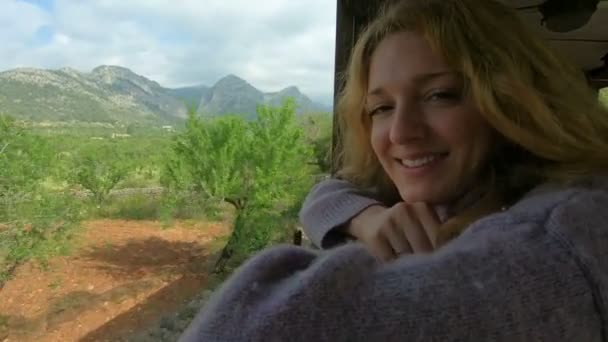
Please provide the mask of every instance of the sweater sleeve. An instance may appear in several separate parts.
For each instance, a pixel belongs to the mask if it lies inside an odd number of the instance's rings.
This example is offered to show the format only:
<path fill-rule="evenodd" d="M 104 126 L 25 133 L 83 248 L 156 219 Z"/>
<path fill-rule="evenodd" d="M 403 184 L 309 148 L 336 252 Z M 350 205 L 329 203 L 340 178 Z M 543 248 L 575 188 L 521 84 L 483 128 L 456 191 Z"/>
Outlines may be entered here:
<path fill-rule="evenodd" d="M 244 265 L 216 294 L 194 320 L 180 341 L 184 342 L 201 341 L 291 341 L 563 341 L 601 341 L 601 324 L 588 281 L 570 254 L 568 247 L 553 238 L 539 224 L 523 223 L 504 228 L 500 226 L 466 234 L 432 254 L 405 256 L 389 264 L 379 263 L 358 243 L 344 245 L 328 251 L 311 251 L 293 246 L 279 246 L 261 253 Z"/>
<path fill-rule="evenodd" d="M 328 248 L 333 247 L 346 241 L 347 236 L 340 232 L 339 228 L 350 221 L 355 216 L 365 209 L 373 205 L 382 204 L 379 200 L 375 199 L 372 191 L 365 191 L 346 181 L 337 179 L 327 179 L 315 185 L 305 200 L 299 214 L 299 218 L 305 233 L 316 246 L 323 248 Z"/>

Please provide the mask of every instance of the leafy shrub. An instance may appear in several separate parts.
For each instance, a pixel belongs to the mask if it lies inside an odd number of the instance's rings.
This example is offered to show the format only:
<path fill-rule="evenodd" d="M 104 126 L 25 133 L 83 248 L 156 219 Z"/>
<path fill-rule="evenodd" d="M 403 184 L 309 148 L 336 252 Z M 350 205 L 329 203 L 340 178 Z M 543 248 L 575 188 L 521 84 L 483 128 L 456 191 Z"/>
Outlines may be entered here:
<path fill-rule="evenodd" d="M 129 194 L 122 196 L 116 196 L 108 198 L 104 204 L 98 208 L 92 208 L 94 217 L 115 219 L 138 220 L 157 220 L 161 218 L 162 208 L 162 202 L 160 195 L 134 192 L 136 193 Z"/>
<path fill-rule="evenodd" d="M 277 225 L 276 215 L 281 216 L 283 211 L 299 201 L 311 186 L 313 169 L 309 162 L 314 158 L 311 146 L 306 139 L 305 132 L 295 116 L 295 102 L 289 99 L 281 107 L 259 106 L 257 120 L 247 121 L 241 117 L 231 116 L 216 118 L 202 118 L 191 112 L 184 130 L 176 137 L 172 152 L 161 179 L 171 193 L 194 193 L 210 203 L 223 201 L 234 206 L 237 217 L 232 234 L 221 256 L 221 264 L 231 257 L 240 258 L 262 248 L 272 241 L 273 232 L 284 228 Z"/>
<path fill-rule="evenodd" d="M 0 289 L 5 281 L 10 278 L 17 266 L 32 259 L 44 262 L 49 256 L 66 251 L 71 234 L 81 218 L 81 209 L 72 198 L 61 193 L 51 193 L 41 186 L 42 181 L 50 174 L 54 172 L 53 168 L 55 155 L 44 139 L 31 134 L 9 117 L 0 115 Z"/>
<path fill-rule="evenodd" d="M 111 191 L 119 182 L 126 178 L 129 173 L 134 167 L 127 155 L 113 144 L 98 145 L 89 146 L 78 152 L 73 161 L 68 177 L 71 182 L 91 192 L 95 203 L 99 206 L 104 203 Z"/>

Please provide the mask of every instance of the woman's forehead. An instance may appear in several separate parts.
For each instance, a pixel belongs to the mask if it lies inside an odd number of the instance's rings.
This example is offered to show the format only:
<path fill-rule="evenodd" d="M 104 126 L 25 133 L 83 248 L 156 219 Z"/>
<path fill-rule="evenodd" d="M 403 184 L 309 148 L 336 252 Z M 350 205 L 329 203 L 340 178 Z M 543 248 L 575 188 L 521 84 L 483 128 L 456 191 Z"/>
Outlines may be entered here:
<path fill-rule="evenodd" d="M 372 55 L 369 71 L 369 89 L 373 90 L 375 84 L 379 83 L 402 82 L 406 82 L 414 84 L 423 84 L 441 78 L 453 78 L 458 74 L 451 70 L 443 58 L 434 51 L 424 37 L 416 33 L 410 32 L 400 32 L 386 37 L 378 46 Z"/>
<path fill-rule="evenodd" d="M 459 74 L 451 71 L 444 71 L 442 72 L 430 72 L 426 73 L 422 72 L 413 76 L 413 77 L 406 79 L 399 79 L 395 78 L 394 80 L 396 84 L 401 83 L 405 83 L 411 86 L 418 87 L 422 87 L 428 84 L 438 80 L 459 80 Z M 368 91 L 367 96 L 383 95 L 386 91 L 386 87 L 391 85 L 385 80 L 382 80 L 374 77 L 374 82 L 370 82 L 368 87 Z"/>

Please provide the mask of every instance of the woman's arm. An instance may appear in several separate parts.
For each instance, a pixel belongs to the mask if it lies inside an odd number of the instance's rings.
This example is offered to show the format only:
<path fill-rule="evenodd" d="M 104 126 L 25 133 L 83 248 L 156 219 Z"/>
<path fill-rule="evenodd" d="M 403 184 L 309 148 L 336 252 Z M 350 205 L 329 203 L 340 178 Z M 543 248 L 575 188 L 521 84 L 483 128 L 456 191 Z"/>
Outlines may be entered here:
<path fill-rule="evenodd" d="M 195 319 L 180 341 L 291 341 L 489 341 L 518 341 L 527 340 L 550 341 L 601 341 L 602 325 L 592 293 L 588 277 L 573 257 L 571 248 L 548 233 L 541 223 L 512 224 L 512 218 L 491 221 L 492 226 L 469 232 L 432 254 L 406 256 L 388 264 L 379 263 L 358 243 L 345 245 L 332 250 L 315 252 L 292 246 L 274 248 L 254 257 L 235 274 Z"/>
<path fill-rule="evenodd" d="M 302 208 L 299 214 L 300 221 L 306 234 L 316 246 L 323 248 L 329 248 L 345 242 L 348 237 L 346 233 L 347 224 L 356 216 L 369 207 L 376 205 L 384 205 L 375 196 L 371 191 L 365 191 L 346 181 L 337 179 L 327 179 L 315 185 L 305 200 Z"/>

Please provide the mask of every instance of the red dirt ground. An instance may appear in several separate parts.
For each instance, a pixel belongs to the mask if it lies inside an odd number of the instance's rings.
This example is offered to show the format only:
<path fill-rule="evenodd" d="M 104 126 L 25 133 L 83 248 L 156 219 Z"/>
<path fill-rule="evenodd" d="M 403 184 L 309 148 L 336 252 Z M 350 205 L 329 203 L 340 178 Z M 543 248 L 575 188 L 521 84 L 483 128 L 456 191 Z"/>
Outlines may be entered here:
<path fill-rule="evenodd" d="M 138 332 L 157 322 L 160 316 L 170 313 L 199 293 L 205 288 L 207 273 L 214 258 L 211 254 L 219 248 L 212 242 L 219 237 L 226 236 L 229 231 L 229 223 L 199 223 L 193 224 L 179 223 L 167 229 L 162 229 L 160 223 L 148 221 L 99 220 L 87 222 L 79 240 L 79 246 L 70 256 L 51 258 L 48 269 L 44 270 L 34 264 L 23 265 L 0 292 L 0 341 L 115 341 Z"/>

